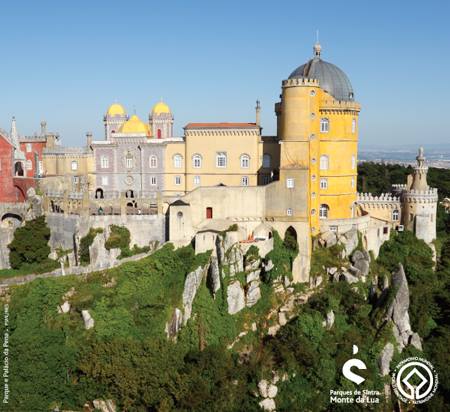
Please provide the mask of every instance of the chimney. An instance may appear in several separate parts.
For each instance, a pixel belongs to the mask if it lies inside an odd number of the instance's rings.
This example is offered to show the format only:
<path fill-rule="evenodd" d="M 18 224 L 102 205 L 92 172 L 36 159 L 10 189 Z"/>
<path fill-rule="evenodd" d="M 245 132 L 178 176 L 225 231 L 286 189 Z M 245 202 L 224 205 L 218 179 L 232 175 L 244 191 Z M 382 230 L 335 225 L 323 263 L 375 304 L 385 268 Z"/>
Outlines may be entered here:
<path fill-rule="evenodd" d="M 256 102 L 256 124 L 259 128 L 260 126 L 260 110 L 261 112 L 260 102 L 258 99 Z"/>

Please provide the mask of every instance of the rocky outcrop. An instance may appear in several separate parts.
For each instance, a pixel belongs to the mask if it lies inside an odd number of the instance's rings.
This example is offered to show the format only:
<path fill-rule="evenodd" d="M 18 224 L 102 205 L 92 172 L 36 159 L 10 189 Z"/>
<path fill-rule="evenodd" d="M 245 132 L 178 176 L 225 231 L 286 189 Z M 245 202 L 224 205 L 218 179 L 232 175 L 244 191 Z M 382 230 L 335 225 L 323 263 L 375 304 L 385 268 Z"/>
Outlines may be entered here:
<path fill-rule="evenodd" d="M 344 247 L 345 256 L 348 257 L 355 250 L 358 245 L 359 240 L 358 237 L 358 233 L 357 229 L 352 229 L 339 236 L 339 241 Z"/>
<path fill-rule="evenodd" d="M 186 278 L 182 297 L 183 307 L 183 324 L 187 323 L 191 316 L 193 302 L 198 289 L 200 287 L 205 271 L 206 267 L 198 267 L 197 269 L 189 273 Z"/>
<path fill-rule="evenodd" d="M 207 283 L 209 288 L 215 297 L 216 292 L 220 289 L 221 285 L 220 276 L 220 271 L 218 257 L 216 256 L 211 256 L 210 265 L 208 271 Z"/>
<path fill-rule="evenodd" d="M 392 343 L 388 342 L 383 349 L 378 359 L 378 365 L 380 369 L 380 372 L 382 376 L 386 376 L 389 374 L 390 370 L 390 364 L 392 360 L 394 353 L 394 347 Z"/>
<path fill-rule="evenodd" d="M 94 320 L 91 316 L 88 310 L 82 310 L 81 314 L 82 314 L 83 319 L 86 331 L 94 327 Z"/>
<path fill-rule="evenodd" d="M 176 339 L 176 337 L 183 324 L 183 315 L 180 309 L 176 308 L 175 309 L 171 318 L 170 322 L 166 323 L 165 331 L 168 339 Z"/>
<path fill-rule="evenodd" d="M 107 268 L 112 266 L 116 264 L 117 259 L 121 252 L 120 249 L 113 249 L 107 250 L 105 247 L 106 238 L 107 234 L 106 231 L 96 235 L 91 246 L 89 247 L 90 263 L 91 268 L 96 270 L 101 269 Z"/>
<path fill-rule="evenodd" d="M 244 290 L 241 285 L 241 284 L 237 279 L 228 285 L 227 291 L 227 295 L 228 313 L 233 314 L 237 313 L 245 307 L 245 294 Z"/>
<path fill-rule="evenodd" d="M 275 398 L 278 392 L 278 388 L 276 385 L 277 379 L 273 379 L 270 381 L 263 379 L 258 384 L 258 389 L 259 395 L 264 399 L 258 403 L 262 409 L 266 411 L 273 411 L 276 409 Z"/>
<path fill-rule="evenodd" d="M 387 318 L 393 321 L 393 332 L 398 344 L 401 349 L 408 345 L 409 339 L 412 334 L 409 315 L 408 311 L 410 302 L 409 297 L 409 288 L 405 273 L 402 265 L 400 263 L 398 272 L 393 274 L 392 281 L 392 287 L 393 296 L 391 301 L 387 310 Z"/>
<path fill-rule="evenodd" d="M 115 412 L 117 411 L 115 403 L 113 400 L 105 400 L 97 399 L 93 401 L 93 404 L 95 409 L 100 411 L 101 412 Z"/>
<path fill-rule="evenodd" d="M 351 257 L 351 261 L 353 264 L 352 269 L 353 267 L 358 276 L 365 278 L 368 276 L 370 267 L 370 257 L 369 252 L 365 251 L 355 250 Z"/>
<path fill-rule="evenodd" d="M 323 324 L 323 327 L 324 325 L 326 329 L 330 329 L 333 327 L 335 320 L 335 315 L 333 310 L 330 310 L 326 315 L 326 319 Z"/>
<path fill-rule="evenodd" d="M 62 314 L 63 313 L 68 313 L 70 310 L 71 306 L 69 302 L 67 301 L 65 301 L 62 305 L 58 306 L 58 313 Z"/>

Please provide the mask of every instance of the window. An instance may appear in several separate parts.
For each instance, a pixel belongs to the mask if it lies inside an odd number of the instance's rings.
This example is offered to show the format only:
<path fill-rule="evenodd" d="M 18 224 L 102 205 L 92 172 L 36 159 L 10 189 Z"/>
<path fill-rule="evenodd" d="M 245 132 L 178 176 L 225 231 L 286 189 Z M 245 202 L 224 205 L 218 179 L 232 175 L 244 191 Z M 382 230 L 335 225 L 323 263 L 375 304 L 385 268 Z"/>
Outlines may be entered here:
<path fill-rule="evenodd" d="M 327 189 L 328 187 L 328 179 L 326 178 L 321 178 L 320 181 L 320 188 L 323 189 Z"/>
<path fill-rule="evenodd" d="M 161 129 L 157 129 L 157 138 L 160 139 L 162 138 L 162 133 Z"/>
<path fill-rule="evenodd" d="M 31 160 L 27 160 L 26 163 L 26 169 L 28 170 L 32 170 L 32 162 Z"/>
<path fill-rule="evenodd" d="M 200 154 L 194 154 L 192 158 L 192 164 L 193 168 L 201 168 L 202 164 L 202 158 Z"/>
<path fill-rule="evenodd" d="M 157 162 L 157 157 L 155 155 L 151 155 L 149 159 L 149 162 L 150 168 L 157 168 L 158 160 Z"/>
<path fill-rule="evenodd" d="M 294 179 L 293 178 L 287 178 L 286 181 L 286 187 L 290 189 L 295 187 Z"/>
<path fill-rule="evenodd" d="M 351 129 L 352 133 L 355 133 L 356 131 L 356 120 L 354 117 L 352 120 L 352 125 Z"/>
<path fill-rule="evenodd" d="M 292 216 L 293 214 L 293 210 L 290 208 L 289 207 L 286 211 L 286 215 L 288 216 Z"/>
<path fill-rule="evenodd" d="M 133 167 L 133 157 L 131 153 L 129 151 L 126 156 L 126 168 L 128 169 L 132 169 Z"/>
<path fill-rule="evenodd" d="M 38 161 L 38 175 L 42 176 L 40 175 L 42 175 L 44 170 L 43 169 L 43 161 Z"/>
<path fill-rule="evenodd" d="M 328 133 L 329 131 L 329 122 L 328 118 L 321 118 L 320 123 L 320 129 L 321 133 Z"/>
<path fill-rule="evenodd" d="M 151 176 L 150 181 L 150 185 L 155 186 L 157 185 L 157 177 L 155 176 Z"/>
<path fill-rule="evenodd" d="M 26 143 L 26 152 L 29 153 L 32 151 L 32 147 L 31 143 Z"/>
<path fill-rule="evenodd" d="M 338 232 L 338 226 L 333 225 L 329 227 L 329 230 L 332 232 L 336 232 L 334 233 Z"/>
<path fill-rule="evenodd" d="M 101 159 L 101 168 L 105 169 L 109 167 L 109 158 L 106 156 L 102 156 Z"/>
<path fill-rule="evenodd" d="M 271 168 L 271 163 L 272 159 L 270 154 L 264 154 L 263 157 L 263 167 L 266 168 Z"/>
<path fill-rule="evenodd" d="M 74 171 L 78 170 L 78 165 L 77 161 L 72 161 L 71 164 L 71 170 Z"/>
<path fill-rule="evenodd" d="M 175 154 L 173 158 L 173 162 L 174 168 L 181 168 L 182 166 L 182 159 L 183 159 L 181 155 L 179 154 Z"/>
<path fill-rule="evenodd" d="M 108 185 L 108 176 L 102 176 L 101 181 L 101 182 L 103 186 Z"/>
<path fill-rule="evenodd" d="M 394 211 L 393 209 L 392 216 L 392 220 L 394 221 L 398 221 L 399 219 L 399 210 L 395 209 Z"/>
<path fill-rule="evenodd" d="M 249 184 L 249 180 L 248 176 L 242 176 L 241 181 L 241 186 L 248 186 Z"/>
<path fill-rule="evenodd" d="M 213 208 L 211 207 L 207 207 L 206 210 L 206 218 L 208 219 L 212 219 L 213 217 Z"/>
<path fill-rule="evenodd" d="M 310 95 L 313 97 L 316 95 L 316 91 L 314 89 L 310 91 Z"/>
<path fill-rule="evenodd" d="M 175 185 L 181 185 L 181 176 L 175 176 Z"/>
<path fill-rule="evenodd" d="M 79 177 L 77 176 L 73 176 L 72 180 L 74 185 L 78 184 L 79 182 Z"/>
<path fill-rule="evenodd" d="M 242 154 L 240 158 L 240 162 L 241 168 L 249 168 L 250 162 L 250 157 L 246 154 Z"/>
<path fill-rule="evenodd" d="M 322 155 L 320 158 L 320 170 L 328 170 L 329 166 L 329 157 L 326 155 Z"/>
<path fill-rule="evenodd" d="M 329 208 L 329 206 L 325 204 L 321 204 L 320 206 L 319 213 L 319 217 L 320 219 L 324 219 L 328 218 Z"/>
<path fill-rule="evenodd" d="M 194 176 L 193 181 L 194 185 L 199 186 L 201 181 L 200 176 Z"/>
<path fill-rule="evenodd" d="M 352 177 L 351 180 L 351 187 L 354 188 L 355 186 L 355 177 Z"/>
<path fill-rule="evenodd" d="M 354 155 L 352 155 L 351 164 L 352 170 L 356 169 L 356 156 Z"/>
<path fill-rule="evenodd" d="M 216 167 L 223 168 L 225 168 L 227 165 L 227 156 L 226 152 L 218 152 L 216 155 Z"/>

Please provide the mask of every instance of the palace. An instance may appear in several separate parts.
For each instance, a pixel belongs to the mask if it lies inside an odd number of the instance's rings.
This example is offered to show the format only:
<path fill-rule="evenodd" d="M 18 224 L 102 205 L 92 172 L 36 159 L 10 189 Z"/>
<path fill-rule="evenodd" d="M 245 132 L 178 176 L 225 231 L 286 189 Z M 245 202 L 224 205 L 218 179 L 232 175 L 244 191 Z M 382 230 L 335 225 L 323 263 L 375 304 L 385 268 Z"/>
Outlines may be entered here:
<path fill-rule="evenodd" d="M 61 146 L 57 135 L 47 133 L 43 122 L 40 135 L 28 140 L 18 138 L 14 119 L 10 136 L 2 132 L 6 167 L 11 170 L 11 177 L 20 175 L 38 178 L 46 213 L 93 217 L 158 215 L 165 220 L 165 231 L 157 240 L 169 240 L 179 245 L 190 243 L 200 232 L 206 240 L 208 234 L 224 230 L 233 224 L 238 225 L 242 240 L 269 238 L 275 229 L 283 236 L 288 229 L 297 239 L 300 252 L 292 264 L 294 281 L 304 282 L 308 280 L 313 239 L 317 237 L 346 239 L 353 233 L 361 233 L 365 248 L 377 254 L 380 246 L 388 237 L 391 230 L 412 230 L 429 244 L 435 239 L 437 191 L 427 185 L 425 160 L 422 148 L 419 152 L 415 172 L 405 185 L 394 187 L 392 192 L 378 197 L 357 193 L 358 123 L 360 108 L 347 75 L 335 65 L 323 60 L 321 46 L 315 43 L 312 58 L 294 70 L 281 84 L 280 101 L 275 104 L 277 136 L 263 136 L 260 121 L 260 103 L 256 102 L 256 121 L 246 123 L 187 123 L 182 137 L 173 136 L 174 115 L 167 103 L 160 101 L 153 106 L 146 122 L 133 113 L 130 117 L 122 104 L 113 103 L 104 116 L 104 137 L 98 141 L 88 132 L 85 147 L 69 148 Z M 5 180 L 1 185 L 4 194 L 11 184 L 11 195 L 3 198 L 23 200 L 12 193 L 14 183 Z"/>

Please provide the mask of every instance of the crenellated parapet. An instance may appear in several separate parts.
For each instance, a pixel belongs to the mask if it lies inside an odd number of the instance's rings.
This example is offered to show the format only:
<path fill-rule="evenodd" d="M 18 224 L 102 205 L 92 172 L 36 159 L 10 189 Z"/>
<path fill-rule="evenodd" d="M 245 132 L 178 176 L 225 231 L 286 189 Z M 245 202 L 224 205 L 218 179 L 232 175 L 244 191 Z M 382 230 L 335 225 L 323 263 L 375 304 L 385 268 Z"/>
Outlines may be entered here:
<path fill-rule="evenodd" d="M 404 202 L 411 203 L 437 203 L 438 199 L 438 192 L 437 188 L 430 188 L 426 190 L 415 190 L 413 189 L 404 191 L 402 197 Z"/>
<path fill-rule="evenodd" d="M 282 87 L 289 87 L 304 86 L 319 87 L 319 82 L 317 79 L 301 78 L 289 78 L 291 79 L 283 80 L 282 83 Z"/>
<path fill-rule="evenodd" d="M 400 198 L 389 193 L 385 193 L 378 195 L 380 196 L 375 196 L 370 193 L 357 193 L 357 203 L 363 207 L 372 208 L 383 208 L 394 209 L 400 207 Z"/>

